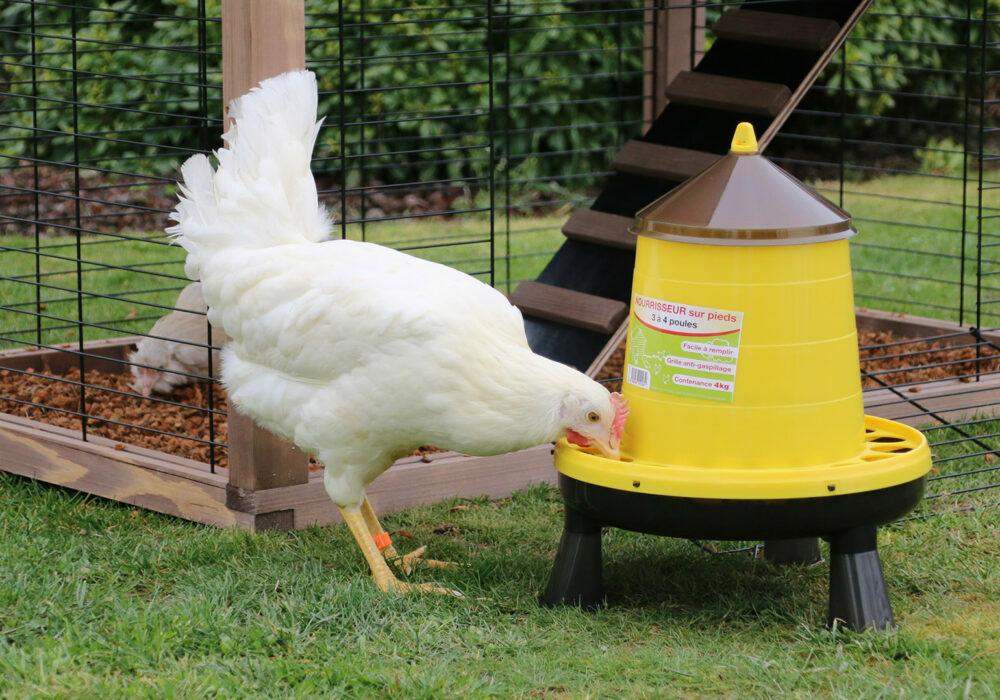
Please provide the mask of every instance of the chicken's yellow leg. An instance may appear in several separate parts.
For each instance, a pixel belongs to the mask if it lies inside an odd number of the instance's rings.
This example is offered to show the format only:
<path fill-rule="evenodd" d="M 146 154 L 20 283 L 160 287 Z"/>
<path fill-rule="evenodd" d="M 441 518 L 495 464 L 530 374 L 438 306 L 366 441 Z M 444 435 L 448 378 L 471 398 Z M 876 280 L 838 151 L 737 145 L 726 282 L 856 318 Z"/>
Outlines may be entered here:
<path fill-rule="evenodd" d="M 434 592 L 462 597 L 461 593 L 440 587 L 432 583 L 414 584 L 398 580 L 389 568 L 372 535 L 360 508 L 339 507 L 344 520 L 362 551 L 370 567 L 375 582 L 382 591 L 406 592 L 415 590 L 422 592 Z"/>
<path fill-rule="evenodd" d="M 431 568 L 451 568 L 457 566 L 457 563 L 422 558 L 427 548 L 425 545 L 401 557 L 390 542 L 381 549 L 385 559 L 391 562 L 408 575 L 412 572 L 412 566 L 418 561 Z M 389 541 L 388 534 L 380 524 L 366 495 L 360 509 L 368 529 L 375 541 Z"/>

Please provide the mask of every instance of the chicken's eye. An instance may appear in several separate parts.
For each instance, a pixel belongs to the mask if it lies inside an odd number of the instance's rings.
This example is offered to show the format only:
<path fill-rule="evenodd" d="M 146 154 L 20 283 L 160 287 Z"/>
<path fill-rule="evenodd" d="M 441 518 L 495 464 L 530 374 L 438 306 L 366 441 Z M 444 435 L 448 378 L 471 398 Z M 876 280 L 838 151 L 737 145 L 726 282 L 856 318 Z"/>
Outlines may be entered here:
<path fill-rule="evenodd" d="M 594 423 L 598 422 L 600 418 L 599 413 L 592 411 L 587 414 L 587 418 L 589 422 Z"/>

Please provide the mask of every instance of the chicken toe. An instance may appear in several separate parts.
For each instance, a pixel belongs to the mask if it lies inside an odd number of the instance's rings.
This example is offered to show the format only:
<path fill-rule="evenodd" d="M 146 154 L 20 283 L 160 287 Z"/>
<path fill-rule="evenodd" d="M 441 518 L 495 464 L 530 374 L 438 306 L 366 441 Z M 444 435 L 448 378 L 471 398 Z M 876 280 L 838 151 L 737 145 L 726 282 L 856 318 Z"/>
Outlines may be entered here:
<path fill-rule="evenodd" d="M 423 558 L 428 546 L 424 545 L 392 562 L 409 575 L 414 565 L 418 563 L 429 568 L 455 568 L 459 565 L 455 562 Z"/>
<path fill-rule="evenodd" d="M 457 597 L 465 597 L 460 592 L 442 587 L 432 583 L 413 583 L 401 581 L 393 574 L 386 561 L 384 552 L 390 548 L 386 545 L 381 552 L 378 543 L 382 539 L 372 535 L 368 518 L 363 511 L 367 510 L 370 514 L 370 518 L 374 519 L 374 514 L 366 500 L 361 508 L 340 507 L 340 511 L 344 519 L 367 561 L 372 572 L 373 579 L 382 591 L 402 593 L 412 592 L 445 594 Z M 385 534 L 379 525 L 380 534 Z"/>
<path fill-rule="evenodd" d="M 381 550 L 385 559 L 390 562 L 406 575 L 410 575 L 415 564 L 419 563 L 430 568 L 456 568 L 458 563 L 424 558 L 427 546 L 424 545 L 404 555 L 400 556 L 392 544 L 389 536 L 378 520 L 370 503 L 365 496 L 360 509 L 365 521 L 366 526 Z"/>

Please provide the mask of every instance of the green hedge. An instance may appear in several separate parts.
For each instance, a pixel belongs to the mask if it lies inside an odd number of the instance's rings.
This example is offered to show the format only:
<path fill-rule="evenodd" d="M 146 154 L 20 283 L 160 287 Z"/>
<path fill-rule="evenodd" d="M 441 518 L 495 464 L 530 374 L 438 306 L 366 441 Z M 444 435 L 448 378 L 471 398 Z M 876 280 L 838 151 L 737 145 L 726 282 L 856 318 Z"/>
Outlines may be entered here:
<path fill-rule="evenodd" d="M 492 18 L 487 19 L 487 5 L 448 0 L 430 8 L 426 0 L 368 0 L 363 18 L 357 2 L 347 4 L 344 53 L 353 59 L 366 54 L 368 61 L 349 60 L 341 70 L 336 0 L 309 0 L 308 54 L 325 92 L 320 109 L 335 128 L 343 114 L 349 124 L 342 139 L 339 128 L 324 129 L 320 151 L 322 169 L 339 178 L 341 157 L 365 154 L 365 181 L 396 182 L 482 178 L 488 174 L 488 131 L 493 126 L 496 169 L 532 186 L 572 173 L 583 174 L 606 169 L 611 151 L 639 130 L 642 58 L 641 2 L 628 12 L 607 11 L 622 5 L 584 2 L 521 3 L 509 17 L 507 2 L 494 2 Z M 78 72 L 119 76 L 161 76 L 177 85 L 138 80 L 82 76 L 77 85 L 79 132 L 109 137 L 80 139 L 81 158 L 105 169 L 172 174 L 187 148 L 200 148 L 218 125 L 203 133 L 199 110 L 197 0 L 120 0 L 110 3 L 77 1 Z M 965 15 L 965 3 L 952 0 L 877 2 L 855 32 L 848 48 L 849 111 L 875 116 L 906 116 L 918 109 L 920 118 L 961 122 L 964 106 L 961 101 L 894 99 L 888 92 L 962 96 L 965 77 L 935 71 L 953 66 L 963 51 L 946 46 L 965 42 L 966 23 L 904 15 Z M 71 8 L 35 5 L 39 67 L 32 73 L 28 37 L 0 32 L 4 56 L 1 78 L 11 94 L 0 98 L 1 121 L 7 124 L 3 152 L 16 158 L 33 154 L 27 135 L 33 119 L 27 98 L 38 81 L 38 126 L 50 135 L 71 133 Z M 73 139 L 45 137 L 37 145 L 40 159 L 70 163 L 74 153 Z M 30 6 L 10 3 L 0 11 L 4 27 L 29 25 Z M 920 145 L 947 135 L 914 124 L 908 137 Z M 210 50 L 217 53 L 222 26 L 216 21 L 204 23 Z M 209 82 L 217 87 L 221 79 L 217 55 L 210 55 Z M 360 180 L 361 159 L 350 158 L 348 181 Z M 209 114 L 220 114 L 220 90 L 210 90 Z M 492 124 L 488 115 L 490 70 L 494 77 Z M 207 0 L 208 16 L 219 15 L 219 0 Z M 833 88 L 840 84 L 835 70 L 823 77 Z M 563 182 L 583 189 L 593 181 L 580 179 Z M 437 115 L 438 119 L 410 119 L 409 115 Z M 391 58 L 400 53 L 421 54 L 406 58 Z"/>
<path fill-rule="evenodd" d="M 77 7 L 36 5 L 35 14 L 37 63 L 33 67 L 29 31 L 32 10 L 28 4 L 8 4 L 0 13 L 3 27 L 16 27 L 24 34 L 4 33 L 2 77 L 11 94 L 0 99 L 0 121 L 5 122 L 5 154 L 17 157 L 32 155 L 34 147 L 27 138 L 35 118 L 41 133 L 36 145 L 39 159 L 65 164 L 74 160 L 75 147 L 79 149 L 80 159 L 95 167 L 141 173 L 172 172 L 183 153 L 175 149 L 199 148 L 203 135 L 198 83 L 199 75 L 197 0 L 121 0 L 110 3 L 93 1 L 76 3 Z M 72 42 L 74 23 L 76 28 L 76 92 L 78 132 L 85 135 L 74 146 L 72 103 L 74 99 Z M 220 24 L 207 22 L 209 44 L 220 42 Z M 32 113 L 33 80 L 37 85 L 37 113 Z M 145 76 L 150 80 L 122 79 L 114 76 Z"/>
<path fill-rule="evenodd" d="M 348 122 L 384 120 L 381 124 L 346 127 L 347 155 L 417 151 L 427 147 L 448 150 L 366 158 L 369 176 L 384 181 L 463 179 L 486 174 L 490 95 L 489 78 L 493 72 L 494 130 L 512 129 L 509 135 L 494 138 L 497 168 L 529 162 L 521 177 L 536 178 L 604 168 L 608 158 L 602 148 L 614 148 L 625 135 L 621 128 L 593 126 L 639 115 L 641 86 L 640 13 L 599 13 L 596 3 L 587 14 L 561 15 L 580 3 L 546 3 L 546 16 L 508 18 L 501 3 L 490 22 L 486 10 L 453 0 L 431 10 L 414 1 L 403 8 L 397 0 L 369 0 L 363 20 L 382 24 L 367 27 L 365 43 L 361 43 L 358 11 L 346 15 L 345 44 L 347 56 L 368 55 L 369 61 L 348 61 L 342 74 L 336 60 L 340 55 L 334 0 L 309 1 L 308 55 L 317 70 L 324 95 L 320 110 L 335 127 L 342 113 Z M 111 170 L 172 172 L 180 155 L 172 150 L 161 160 L 161 147 L 199 148 L 198 31 L 196 0 L 120 1 L 103 7 L 124 13 L 115 16 L 96 8 L 76 11 L 79 73 L 156 76 L 187 84 L 163 85 L 148 81 L 82 76 L 77 85 L 79 132 L 149 143 L 145 146 L 88 138 L 81 139 L 83 157 Z M 32 123 L 29 99 L 33 78 L 38 81 L 38 127 L 48 133 L 37 143 L 41 160 L 71 162 L 74 146 L 71 137 L 51 137 L 72 131 L 71 9 L 39 6 L 36 10 L 38 66 L 33 76 L 27 36 L 6 35 L 4 77 L 12 94 L 0 106 L 15 138 L 7 142 L 9 155 L 27 156 L 33 148 L 23 137 Z M 339 171 L 340 129 L 326 129 L 319 154 L 330 158 L 328 170 Z M 0 12 L 5 26 L 29 25 L 29 6 L 11 4 Z M 217 21 L 205 24 L 211 50 L 218 51 L 221 28 Z M 117 22 L 131 11 L 179 18 Z M 209 83 L 219 84 L 218 56 L 211 56 Z M 211 90 L 210 113 L 218 114 L 219 90 Z M 380 57 L 389 53 L 435 54 L 398 59 Z M 631 103 L 608 102 L 607 96 L 633 95 Z M 219 0 L 208 0 L 208 14 L 218 16 Z M 413 114 L 441 115 L 438 119 L 397 118 Z M 349 91 L 341 101 L 341 78 Z M 552 152 L 567 152 L 565 157 L 545 157 Z M 619 81 L 615 75 L 631 71 L 631 76 Z M 357 92 L 364 85 L 382 90 Z M 437 87 L 394 89 L 409 85 Z M 618 51 L 619 41 L 632 50 Z"/>
<path fill-rule="evenodd" d="M 369 159 L 374 176 L 384 181 L 459 179 L 487 175 L 489 128 L 499 133 L 493 139 L 497 168 L 513 167 L 513 179 L 547 178 L 606 169 L 609 152 L 638 129 L 641 116 L 642 66 L 642 12 L 602 12 L 603 4 L 566 2 L 521 6 L 522 15 L 506 14 L 506 3 L 494 3 L 494 15 L 488 18 L 486 7 L 453 1 L 428 9 L 426 2 L 412 2 L 410 9 L 400 9 L 398 0 L 375 0 L 367 4 L 364 22 L 390 21 L 367 29 L 363 45 L 357 27 L 347 29 L 346 54 L 373 56 L 362 68 L 356 60 L 345 64 L 344 84 L 349 90 L 375 86 L 379 91 L 348 94 L 342 107 L 339 94 L 331 94 L 323 100 L 322 110 L 332 122 L 344 109 L 349 121 L 389 121 L 348 131 L 348 153 L 383 153 L 445 147 L 449 150 Z M 309 41 L 310 59 L 337 59 L 336 36 L 327 41 Z M 336 92 L 342 76 L 331 64 L 319 73 L 323 88 Z M 393 120 L 394 115 L 435 114 L 444 118 L 416 120 Z M 395 60 L 378 58 L 387 53 L 436 53 Z M 333 157 L 341 153 L 336 134 L 327 134 L 329 152 Z M 334 3 L 313 2 L 308 8 L 335 7 Z M 349 25 L 362 19 L 357 13 L 346 16 Z M 491 125 L 488 114 L 491 98 L 495 110 Z M 392 89 L 408 85 L 433 86 L 416 89 Z M 321 23 L 328 15 L 313 16 L 313 24 Z M 633 120 L 631 128 L 615 125 L 622 121 Z M 307 37 L 315 39 L 320 32 L 309 31 Z M 489 79 L 492 71 L 494 89 L 490 92 Z"/>

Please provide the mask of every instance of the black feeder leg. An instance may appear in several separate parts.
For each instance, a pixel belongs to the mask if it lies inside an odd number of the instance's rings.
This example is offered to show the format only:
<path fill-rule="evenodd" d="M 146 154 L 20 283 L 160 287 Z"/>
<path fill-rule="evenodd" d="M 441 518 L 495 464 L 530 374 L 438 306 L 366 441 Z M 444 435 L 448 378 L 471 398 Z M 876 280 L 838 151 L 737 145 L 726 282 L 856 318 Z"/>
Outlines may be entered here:
<path fill-rule="evenodd" d="M 833 626 L 835 620 L 854 631 L 894 629 L 895 625 L 876 544 L 876 526 L 862 526 L 833 536 L 831 540 L 830 573 L 830 591 L 828 625 Z"/>
<path fill-rule="evenodd" d="M 591 610 L 601 607 L 603 600 L 601 564 L 601 524 L 566 506 L 564 530 L 547 587 L 540 600 L 541 604 L 548 607 L 568 604 Z"/>
<path fill-rule="evenodd" d="M 772 563 L 782 565 L 792 564 L 807 565 L 812 564 L 820 560 L 820 554 L 818 538 L 810 538 L 786 539 L 767 540 L 764 544 L 764 558 Z"/>

